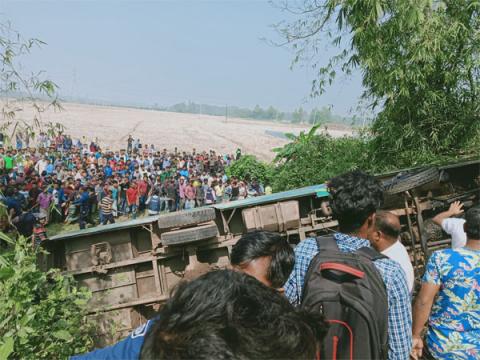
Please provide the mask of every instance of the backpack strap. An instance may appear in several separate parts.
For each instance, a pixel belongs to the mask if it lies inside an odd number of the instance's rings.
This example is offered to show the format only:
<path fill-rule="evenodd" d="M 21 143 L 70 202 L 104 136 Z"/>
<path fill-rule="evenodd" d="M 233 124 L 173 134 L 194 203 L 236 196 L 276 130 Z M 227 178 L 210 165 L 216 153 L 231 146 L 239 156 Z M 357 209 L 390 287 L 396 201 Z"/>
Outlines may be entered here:
<path fill-rule="evenodd" d="M 336 252 L 340 251 L 339 250 L 337 243 L 335 239 L 332 235 L 327 235 L 325 236 L 320 236 L 316 238 L 317 246 L 320 253 L 322 253 L 326 251 Z"/>
<path fill-rule="evenodd" d="M 371 261 L 375 261 L 381 259 L 388 259 L 388 257 L 382 254 L 376 250 L 372 247 L 366 247 L 368 246 L 364 247 L 363 247 L 357 250 L 356 253 L 360 254 L 367 258 Z"/>

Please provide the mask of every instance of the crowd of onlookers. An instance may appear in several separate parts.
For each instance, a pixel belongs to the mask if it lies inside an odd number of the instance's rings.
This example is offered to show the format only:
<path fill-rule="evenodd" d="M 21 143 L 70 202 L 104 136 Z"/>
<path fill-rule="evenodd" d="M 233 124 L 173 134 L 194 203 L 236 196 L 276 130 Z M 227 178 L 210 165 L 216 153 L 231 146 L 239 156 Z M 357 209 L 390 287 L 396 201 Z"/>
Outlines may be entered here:
<path fill-rule="evenodd" d="M 399 239 L 403 227 L 394 213 L 380 211 L 383 199 L 383 187 L 374 177 L 359 171 L 353 171 L 333 178 L 328 185 L 333 216 L 339 222 L 338 231 L 330 235 L 302 240 L 293 250 L 287 240 L 279 234 L 260 231 L 244 234 L 232 249 L 230 256 L 232 270 L 211 271 L 188 283 L 182 283 L 156 316 L 119 343 L 79 357 L 95 359 L 121 358 L 126 359 L 212 359 L 302 358 L 343 359 L 480 359 L 480 206 L 473 206 L 460 218 L 464 211 L 461 203 L 456 202 L 446 211 L 432 218 L 452 239 L 452 248 L 433 252 L 426 262 L 420 285 L 416 290 L 414 272 L 409 255 Z M 160 150 L 129 137 L 125 149 L 117 151 L 104 151 L 95 143 L 60 134 L 52 138 L 41 133 L 35 147 L 26 147 L 18 138 L 15 149 L 0 147 L 0 188 L 5 214 L 2 218 L 2 230 L 14 229 L 38 243 L 47 239 L 45 224 L 55 222 L 78 222 L 81 229 L 89 223 L 114 223 L 117 217 L 128 216 L 134 218 L 140 213 L 152 215 L 260 195 L 272 192 L 254 179 L 227 178 L 225 168 L 241 156 L 240 151 L 232 155 L 221 155 L 214 152 L 185 152 Z"/>
<path fill-rule="evenodd" d="M 383 200 L 383 188 L 374 177 L 356 170 L 333 178 L 328 185 L 332 211 L 339 224 L 338 231 L 330 235 L 302 240 L 293 250 L 285 237 L 279 234 L 260 231 L 244 234 L 233 247 L 230 254 L 231 270 L 219 270 L 202 275 L 195 280 L 181 284 L 156 316 L 117 344 L 82 355 L 77 359 L 264 359 L 480 359 L 480 205 L 469 208 L 463 219 L 451 217 L 463 214 L 462 203 L 453 203 L 449 210 L 436 216 L 434 220 L 450 235 L 455 238 L 451 248 L 436 251 L 427 259 L 419 290 L 414 289 L 413 269 L 407 252 L 398 238 L 402 230 L 398 216 L 389 212 L 379 211 Z"/>
<path fill-rule="evenodd" d="M 265 187 L 255 179 L 239 179 L 225 175 L 225 168 L 242 155 L 239 148 L 235 154 L 218 154 L 213 150 L 200 152 L 195 149 L 188 151 L 156 149 L 154 145 L 142 144 L 140 140 L 129 136 L 124 149 L 113 151 L 101 149 L 97 142 L 77 139 L 61 133 L 53 137 L 41 132 L 33 146 L 31 141 L 27 144 L 18 136 L 14 147 L 0 146 L 0 191 L 7 214 L 2 217 L 1 228 L 5 231 L 16 229 L 22 235 L 29 236 L 33 234 L 37 243 L 46 238 L 45 226 L 50 223 L 78 223 L 81 230 L 89 225 L 113 223 L 119 218 L 135 218 L 140 214 L 152 215 L 240 199 L 271 192 L 271 187 Z"/>

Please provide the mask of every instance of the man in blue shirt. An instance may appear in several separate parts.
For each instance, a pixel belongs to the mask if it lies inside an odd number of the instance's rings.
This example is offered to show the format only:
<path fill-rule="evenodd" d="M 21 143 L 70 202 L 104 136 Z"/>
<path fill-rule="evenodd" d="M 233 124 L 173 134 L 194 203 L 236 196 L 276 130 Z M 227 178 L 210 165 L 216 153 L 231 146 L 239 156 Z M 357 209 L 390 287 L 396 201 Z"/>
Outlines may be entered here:
<path fill-rule="evenodd" d="M 374 177 L 358 171 L 354 171 L 337 177 L 331 180 L 329 187 L 331 195 L 331 205 L 334 215 L 339 223 L 339 232 L 333 235 L 341 252 L 353 252 L 361 248 L 371 246 L 367 238 L 370 232 L 374 230 L 376 210 L 380 207 L 383 200 L 383 189 Z M 404 272 L 398 263 L 390 259 L 381 259 L 374 262 L 386 286 L 389 312 L 388 317 L 388 336 L 389 342 L 388 359 L 395 360 L 399 359 L 408 360 L 412 343 L 411 330 L 411 301 Z M 285 285 L 285 294 L 291 303 L 296 306 L 301 304 L 305 278 L 311 261 L 319 252 L 316 239 L 310 238 L 301 242 L 295 249 L 295 264 L 294 269 Z"/>
<path fill-rule="evenodd" d="M 282 286 L 285 282 L 293 268 L 294 260 L 293 250 L 285 239 L 279 236 L 279 234 L 262 231 L 257 231 L 244 234 L 233 247 L 230 259 L 233 268 L 254 277 L 265 285 L 275 289 L 280 293 L 284 293 Z M 147 334 L 158 319 L 157 317 L 136 329 L 126 338 L 119 342 L 111 346 L 93 351 L 89 353 L 72 357 L 71 360 L 111 360 L 115 359 L 132 360 L 139 359 L 140 352 Z"/>
<path fill-rule="evenodd" d="M 7 211 L 11 219 L 21 214 L 22 209 L 21 204 L 15 196 L 13 188 L 9 187 L 6 191 L 5 193 L 5 197 L 3 201 L 6 207 L 7 207 Z"/>
<path fill-rule="evenodd" d="M 217 270 L 206 274 L 191 282 L 180 285 L 173 296 L 161 310 L 159 318 L 147 335 L 140 355 L 140 359 L 314 359 L 326 333 L 326 326 L 320 314 L 311 314 L 304 311 L 298 312 L 283 296 L 263 285 L 252 277 L 237 271 L 225 270 Z"/>
<path fill-rule="evenodd" d="M 96 350 L 86 354 L 74 356 L 69 359 L 73 360 L 113 360 L 117 359 L 128 360 L 134 360 L 139 359 L 141 351 L 146 335 L 153 325 L 157 318 L 150 320 L 136 329 L 126 338 L 111 346 Z"/>
<path fill-rule="evenodd" d="M 107 163 L 104 169 L 104 174 L 107 179 L 111 177 L 113 173 L 113 169 L 111 167 L 109 163 Z"/>
<path fill-rule="evenodd" d="M 90 211 L 90 198 L 88 193 L 85 188 L 86 187 L 81 186 L 79 190 L 79 197 L 78 199 L 74 201 L 74 204 L 79 206 L 80 210 L 80 212 L 79 225 L 80 229 L 85 229 L 88 218 Z"/>
<path fill-rule="evenodd" d="M 52 174 L 55 169 L 54 165 L 53 165 L 51 160 L 47 160 L 47 165 L 45 170 L 48 175 Z"/>
<path fill-rule="evenodd" d="M 188 180 L 189 176 L 189 172 L 186 167 L 185 165 L 180 171 L 179 169 L 179 173 L 181 177 L 182 176 Z"/>
<path fill-rule="evenodd" d="M 467 236 L 467 241 L 464 247 L 434 251 L 428 261 L 420 290 L 415 303 L 413 330 L 414 346 L 412 352 L 412 358 L 417 359 L 421 357 L 452 360 L 462 359 L 480 359 L 480 206 L 469 209 L 465 216 L 464 230 Z M 428 326 L 425 338 L 427 350 L 423 351 L 423 343 L 421 335 L 428 320 Z"/>
<path fill-rule="evenodd" d="M 327 329 L 321 315 L 296 312 L 284 297 L 263 285 L 252 277 L 239 272 L 228 270 L 217 270 L 203 275 L 189 283 L 184 283 L 179 286 L 173 296 L 162 309 L 156 319 L 148 322 L 137 329 L 127 338 L 113 346 L 84 355 L 72 357 L 71 360 L 94 359 L 189 359 L 198 358 L 227 359 L 298 358 L 313 359 Z"/>

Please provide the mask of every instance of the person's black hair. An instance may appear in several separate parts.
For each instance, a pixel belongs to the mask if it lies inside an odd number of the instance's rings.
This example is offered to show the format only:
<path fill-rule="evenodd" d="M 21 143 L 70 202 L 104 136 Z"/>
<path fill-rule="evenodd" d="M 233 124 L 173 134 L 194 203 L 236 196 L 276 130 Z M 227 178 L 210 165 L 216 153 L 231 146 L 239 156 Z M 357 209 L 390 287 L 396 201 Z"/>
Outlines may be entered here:
<path fill-rule="evenodd" d="M 386 211 L 376 211 L 375 224 L 376 228 L 389 238 L 393 240 L 397 240 L 400 235 L 401 231 L 401 226 L 396 226 L 400 224 L 391 223 L 395 215 Z"/>
<path fill-rule="evenodd" d="M 468 239 L 479 240 L 480 240 L 480 206 L 476 206 L 471 208 L 466 212 L 465 217 L 466 224 L 465 229 L 466 234 L 468 238 Z"/>
<path fill-rule="evenodd" d="M 271 282 L 273 288 L 281 288 L 286 282 L 293 269 L 295 260 L 294 251 L 285 238 L 283 238 L 277 233 L 262 231 L 255 231 L 244 234 L 232 248 L 230 259 L 231 264 L 235 266 L 239 266 L 261 257 L 270 257 L 270 264 L 267 275 L 267 279 Z"/>
<path fill-rule="evenodd" d="M 6 191 L 5 192 L 5 196 L 10 197 L 14 195 L 14 189 L 11 187 L 7 187 Z"/>
<path fill-rule="evenodd" d="M 248 275 L 230 270 L 218 270 L 206 274 L 188 283 L 180 283 L 172 297 L 161 310 L 157 320 L 147 335 L 141 351 L 140 359 L 277 359 L 282 358 L 315 359 L 317 347 L 321 342 L 325 334 L 327 326 L 320 314 L 309 314 L 303 311 L 296 311 L 287 299 Z"/>
<path fill-rule="evenodd" d="M 383 189 L 379 181 L 372 176 L 361 171 L 356 170 L 333 178 L 328 185 L 331 198 L 330 205 L 332 209 L 334 217 L 338 220 L 340 231 L 346 233 L 352 233 L 359 229 L 365 222 L 369 216 L 376 212 L 383 202 Z"/>

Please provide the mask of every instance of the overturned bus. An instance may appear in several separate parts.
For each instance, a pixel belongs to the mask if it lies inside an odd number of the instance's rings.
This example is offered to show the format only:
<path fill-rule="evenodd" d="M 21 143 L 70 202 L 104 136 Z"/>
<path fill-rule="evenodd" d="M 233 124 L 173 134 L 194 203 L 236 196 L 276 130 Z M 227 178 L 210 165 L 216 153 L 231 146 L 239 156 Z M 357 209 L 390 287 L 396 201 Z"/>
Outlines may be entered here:
<path fill-rule="evenodd" d="M 209 206 L 186 211 L 128 221 L 54 236 L 45 245 L 49 253 L 42 261 L 45 268 L 58 268 L 67 273 L 73 275 L 80 285 L 89 288 L 93 295 L 90 301 L 91 315 L 97 321 L 99 334 L 97 345 L 101 346 L 109 344 L 124 336 L 152 316 L 168 298 L 171 290 L 178 282 L 210 269 L 228 267 L 231 248 L 244 232 L 262 229 L 282 233 L 293 246 L 307 237 L 335 231 L 337 223 L 332 217 L 326 185 L 317 185 L 294 190 Z M 417 279 L 421 276 L 425 262 L 432 250 L 450 246 L 450 239 L 430 220 L 434 215 L 447 209 L 452 202 L 459 200 L 464 202 L 466 208 L 478 203 L 480 198 L 480 160 L 474 160 L 442 166 L 412 169 L 378 176 L 385 189 L 384 209 L 394 212 L 400 217 L 403 229 L 401 240 L 409 251 Z"/>

